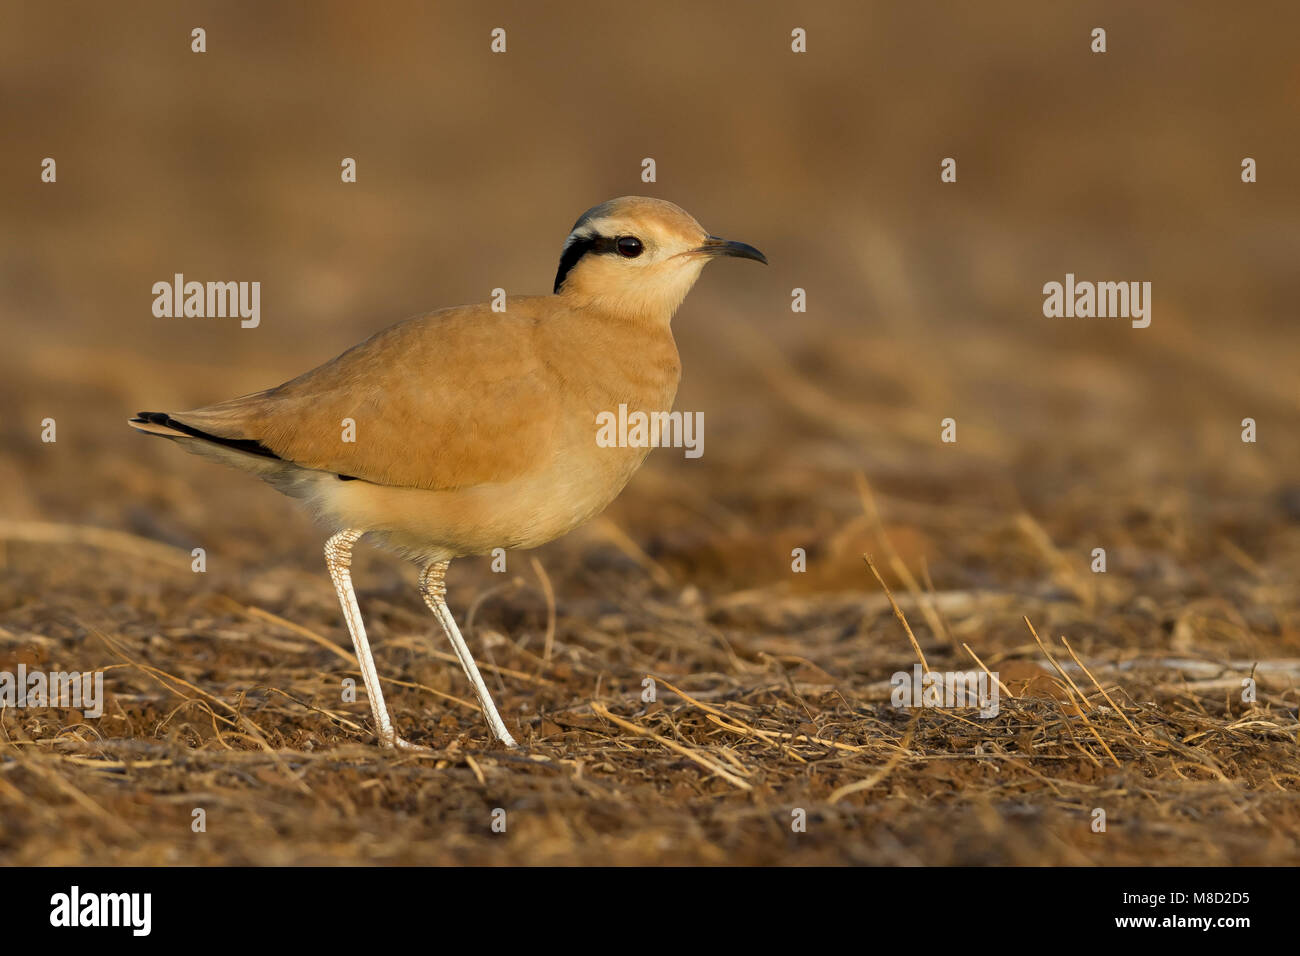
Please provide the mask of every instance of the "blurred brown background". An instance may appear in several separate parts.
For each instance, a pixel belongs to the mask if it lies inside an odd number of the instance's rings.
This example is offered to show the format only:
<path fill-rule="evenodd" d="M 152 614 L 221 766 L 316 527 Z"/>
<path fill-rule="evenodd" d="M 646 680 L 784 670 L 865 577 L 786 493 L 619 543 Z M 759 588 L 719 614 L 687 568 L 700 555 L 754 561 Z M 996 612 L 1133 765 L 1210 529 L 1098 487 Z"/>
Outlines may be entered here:
<path fill-rule="evenodd" d="M 1050 6 L 1038 4 L 826 5 L 796 13 L 777 5 L 571 5 L 563 15 L 536 4 L 462 5 L 251 4 L 137 5 L 129 13 L 93 3 L 7 5 L 1 48 L 3 257 L 5 513 L 122 524 L 114 462 L 146 460 L 200 492 L 204 517 L 156 516 L 171 535 L 249 530 L 272 515 L 294 527 L 289 503 L 124 429 L 122 416 L 139 408 L 188 408 L 283 381 L 396 319 L 439 306 L 484 300 L 491 288 L 546 292 L 566 229 L 583 209 L 615 194 L 646 193 L 676 200 L 714 231 L 758 244 L 774 263 L 766 272 L 711 269 L 675 322 L 686 373 L 678 406 L 706 411 L 708 451 L 701 463 L 654 455 L 650 470 L 712 482 L 735 468 L 768 495 L 799 489 L 779 511 L 826 508 L 853 489 L 833 476 L 858 467 L 900 493 L 962 461 L 981 479 L 943 489 L 951 505 L 987 503 L 990 486 L 1023 494 L 1117 481 L 1138 496 L 1155 480 L 1200 493 L 1268 493 L 1261 471 L 1295 476 L 1300 223 L 1295 164 L 1300 83 L 1292 6 L 1263 3 L 1234 14 L 1218 4 Z M 1152 281 L 1154 323 L 1140 332 L 1119 321 L 1044 319 L 1041 286 L 1070 270 L 1080 278 Z M 150 286 L 173 275 L 263 282 L 262 327 L 243 331 L 233 321 L 154 318 Z M 769 358 L 802 377 L 832 406 L 793 403 L 760 369 Z M 937 446 L 938 420 L 951 414 L 961 425 L 957 448 Z M 1205 488 L 1200 467 L 1211 460 L 1231 475 L 1231 487 Z M 1241 446 L 1238 422 L 1248 415 L 1260 421 L 1261 445 Z M 35 447 L 40 419 L 59 421 L 58 446 Z M 1109 53 L 1088 51 L 1092 26 L 1108 28 Z M 1260 183 L 1240 183 L 1241 157 L 1259 161 Z M 809 53 L 790 53 L 791 26 L 809 31 Z M 958 159 L 958 184 L 938 182 L 942 157 Z M 508 53 L 488 52 L 492 27 L 508 28 Z M 339 183 L 342 157 L 358 159 L 359 183 Z M 207 28 L 208 53 L 190 53 L 189 29 Z M 808 289 L 808 314 L 789 312 L 792 287 Z M 58 184 L 39 182 L 42 157 L 58 160 Z M 642 157 L 657 159 L 658 183 L 640 183 Z"/>
<path fill-rule="evenodd" d="M 342 641 L 312 522 L 272 490 L 126 428 L 131 412 L 194 407 L 282 382 L 396 320 L 436 307 L 549 290 L 563 237 L 582 210 L 612 196 L 641 193 L 677 201 L 713 232 L 759 246 L 771 267 L 711 266 L 674 321 L 685 374 L 677 407 L 706 413 L 703 459 L 658 450 L 601 524 L 539 552 L 555 583 L 562 621 L 585 615 L 564 603 L 654 568 L 656 587 L 697 589 L 707 603 L 743 593 L 877 593 L 857 555 L 880 546 L 854 476 L 866 476 L 899 559 L 942 591 L 986 588 L 1019 596 L 1014 612 L 968 629 L 1005 651 L 1025 640 L 1019 614 L 1038 611 L 1100 648 L 1196 649 L 1210 655 L 1294 656 L 1300 644 L 1293 572 L 1300 566 L 1300 392 L 1298 388 L 1300 15 L 1290 3 L 817 3 L 619 4 L 4 3 L 0 41 L 0 315 L 7 347 L 0 351 L 0 518 L 110 528 L 210 555 L 202 590 L 234 591 L 300 620 L 309 590 L 314 626 Z M 53 663 L 86 638 L 88 622 L 142 638 L 194 624 L 190 575 L 160 585 L 129 562 L 22 542 L 18 532 L 4 550 L 3 626 L 13 647 L 42 646 Z M 262 325 L 245 331 L 235 319 L 154 318 L 151 285 L 179 271 L 188 279 L 261 281 Z M 1042 286 L 1070 272 L 1080 279 L 1152 282 L 1153 322 L 1044 318 Z M 494 582 L 484 560 L 452 565 L 452 605 L 460 609 Z M 396 595 L 411 574 L 391 559 L 367 554 L 357 583 Z M 1216 601 L 1226 625 L 1178 624 L 1190 600 Z M 812 638 L 763 624 L 752 638 L 789 637 L 841 679 Z M 875 636 L 906 666 L 909 653 L 886 613 Z M 1088 553 L 1110 548 L 1108 578 L 1087 575 Z M 538 623 L 534 606 L 501 625 L 512 637 Z M 790 575 L 790 548 L 809 549 L 808 575 Z M 939 443 L 940 419 L 958 420 L 958 444 Z M 358 183 L 340 183 L 341 158 L 357 158 Z M 939 161 L 957 159 L 958 183 L 940 183 Z M 791 288 L 807 289 L 808 313 L 791 314 Z M 1089 52 L 1094 26 L 1108 30 L 1108 53 Z M 492 28 L 507 29 L 508 53 L 489 52 Z M 808 53 L 790 52 L 791 28 L 807 29 Z M 1258 421 L 1259 443 L 1240 442 L 1242 418 Z M 58 184 L 40 182 L 40 161 L 57 159 Z M 1245 156 L 1258 160 L 1259 183 L 1240 182 Z M 189 51 L 193 27 L 207 29 L 207 53 Z M 640 182 L 641 158 L 656 159 L 658 182 Z M 57 444 L 39 442 L 45 417 L 57 419 Z M 631 555 L 610 574 L 592 554 Z"/>
<path fill-rule="evenodd" d="M 246 4 L 138 5 L 130 11 L 76 4 L 8 4 L 0 51 L 3 98 L 3 285 L 6 514 L 122 524 L 126 502 L 113 493 L 122 460 L 145 461 L 196 490 L 203 516 L 155 515 L 168 535 L 250 530 L 271 517 L 296 527 L 289 502 L 124 429 L 122 417 L 141 408 L 183 409 L 279 383 L 395 320 L 435 307 L 484 300 L 496 285 L 521 294 L 548 291 L 562 239 L 579 212 L 610 196 L 642 192 L 678 201 L 715 232 L 758 244 L 774 263 L 767 271 L 710 270 L 674 323 L 686 371 L 678 407 L 706 412 L 706 455 L 700 463 L 653 455 L 650 471 L 728 487 L 736 476 L 781 506 L 767 519 L 854 501 L 844 472 L 864 468 L 876 484 L 901 494 L 960 466 L 976 473 L 942 490 L 950 505 L 987 506 L 989 493 L 1060 494 L 1082 483 L 1117 483 L 1142 498 L 1155 481 L 1205 495 L 1275 492 L 1262 475 L 1295 477 L 1300 223 L 1296 166 L 1300 76 L 1293 9 L 1279 2 L 1230 13 L 1220 5 L 840 4 L 795 13 L 777 5 L 569 5 L 563 15 L 537 4 L 467 5 Z M 1118 320 L 1044 319 L 1041 286 L 1070 272 L 1084 278 L 1153 282 L 1153 325 L 1134 331 Z M 263 324 L 249 331 L 226 319 L 155 319 L 150 286 L 178 271 L 195 280 L 261 280 Z M 937 444 L 938 420 L 951 414 L 960 425 L 957 448 Z M 773 362 L 805 381 L 794 395 L 771 379 Z M 43 417 L 59 421 L 58 445 L 37 447 Z M 1237 441 L 1244 416 L 1260 421 L 1259 446 Z M 1108 28 L 1109 53 L 1088 51 L 1092 26 Z M 808 30 L 809 53 L 790 53 L 790 26 Z M 1259 161 L 1260 183 L 1240 183 L 1241 157 Z M 508 28 L 508 53 L 488 52 L 492 27 Z M 808 289 L 809 313 L 790 313 L 790 289 Z M 342 157 L 358 159 L 359 183 L 339 182 Z M 208 29 L 208 53 L 189 52 L 192 26 Z M 940 184 L 938 162 L 958 159 L 958 183 Z M 42 157 L 57 158 L 58 184 L 39 182 Z M 657 160 L 658 183 L 640 182 L 640 160 Z M 1204 485 L 1210 463 L 1227 485 Z"/>

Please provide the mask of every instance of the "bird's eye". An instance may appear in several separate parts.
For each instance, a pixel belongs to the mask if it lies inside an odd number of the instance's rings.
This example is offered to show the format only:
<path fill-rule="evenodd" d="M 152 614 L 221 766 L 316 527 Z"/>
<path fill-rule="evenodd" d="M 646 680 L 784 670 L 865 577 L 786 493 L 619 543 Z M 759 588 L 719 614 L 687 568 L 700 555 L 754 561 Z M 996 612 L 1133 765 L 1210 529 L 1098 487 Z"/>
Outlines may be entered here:
<path fill-rule="evenodd" d="M 643 251 L 643 245 L 640 239 L 633 236 L 623 236 L 616 239 L 616 247 L 618 252 L 623 256 L 627 258 L 634 258 L 640 255 Z"/>

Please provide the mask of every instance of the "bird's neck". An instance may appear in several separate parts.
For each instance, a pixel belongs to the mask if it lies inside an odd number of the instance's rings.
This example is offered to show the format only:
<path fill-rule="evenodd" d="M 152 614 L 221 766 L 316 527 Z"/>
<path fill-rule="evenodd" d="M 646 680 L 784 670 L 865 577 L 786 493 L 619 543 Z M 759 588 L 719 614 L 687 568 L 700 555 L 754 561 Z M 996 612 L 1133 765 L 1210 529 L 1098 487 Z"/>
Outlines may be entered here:
<path fill-rule="evenodd" d="M 682 263 L 661 263 L 628 273 L 601 268 L 601 263 L 581 264 L 572 271 L 561 292 L 561 297 L 581 308 L 598 311 L 614 318 L 657 325 L 667 325 L 699 277 L 705 262 L 701 257 Z"/>
<path fill-rule="evenodd" d="M 567 368 L 576 370 L 571 381 L 584 383 L 587 401 L 594 410 L 614 410 L 624 402 L 630 409 L 671 410 L 681 372 L 680 360 L 670 326 L 671 312 L 635 312 L 601 309 L 598 303 L 589 303 L 586 307 L 569 311 L 554 330 L 554 344 L 564 351 Z"/>

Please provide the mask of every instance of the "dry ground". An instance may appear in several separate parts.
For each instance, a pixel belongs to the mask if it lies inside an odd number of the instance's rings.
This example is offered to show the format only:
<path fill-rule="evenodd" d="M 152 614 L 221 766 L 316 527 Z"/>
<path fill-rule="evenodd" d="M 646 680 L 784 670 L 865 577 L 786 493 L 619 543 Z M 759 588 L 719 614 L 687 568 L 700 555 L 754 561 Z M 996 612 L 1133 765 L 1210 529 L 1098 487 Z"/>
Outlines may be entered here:
<path fill-rule="evenodd" d="M 375 553 L 358 567 L 361 595 L 399 729 L 436 749 L 432 756 L 396 757 L 376 750 L 365 703 L 340 704 L 342 678 L 359 678 L 309 528 L 268 491 L 223 474 L 194 477 L 221 489 L 201 510 L 243 496 L 260 519 L 209 539 L 209 572 L 192 574 L 186 545 L 167 545 L 193 494 L 182 482 L 153 492 L 153 467 L 121 461 L 105 496 L 122 502 L 129 529 L 107 533 L 56 521 L 6 523 L 0 668 L 103 668 L 111 694 L 102 720 L 53 709 L 4 712 L 0 847 L 11 862 L 195 863 L 450 862 L 1296 863 L 1299 826 L 1296 690 L 1300 670 L 1294 578 L 1300 553 L 1294 493 L 1204 505 L 1063 494 L 1042 509 L 927 505 L 928 490 L 873 492 L 852 474 L 818 481 L 815 507 L 740 488 L 711 503 L 671 467 L 650 470 L 607 520 L 533 558 L 516 553 L 503 576 L 476 560 L 453 564 L 451 600 L 526 751 L 516 755 L 491 747 L 462 677 L 415 593 L 410 569 Z M 974 668 L 965 644 L 1017 694 L 989 721 L 968 710 L 901 712 L 889 707 L 887 679 L 916 660 L 903 628 L 859 555 L 865 550 L 884 568 L 932 669 Z M 1078 707 L 1021 616 L 1028 615 L 1088 704 Z M 791 542 L 809 545 L 809 572 L 788 573 Z M 1107 543 L 1107 574 L 1086 570 L 1093 539 Z M 763 534 L 746 522 L 771 510 L 785 527 Z M 1241 702 L 1241 677 L 1258 679 L 1258 701 Z M 207 811 L 207 833 L 189 831 L 193 808 Z M 507 811 L 507 834 L 489 829 L 495 807 Z M 642 702 L 645 676 L 656 678 L 657 702 Z M 1064 635 L 1092 676 L 1079 670 L 1057 637 Z M 792 832 L 794 809 L 807 811 L 807 832 Z M 1089 828 L 1097 807 L 1107 814 L 1104 835 Z M 728 586 L 739 567 L 756 586 Z"/>
<path fill-rule="evenodd" d="M 1294 16 L 1280 5 L 1227 25 L 1215 4 L 1050 15 L 1036 5 L 982 5 L 981 14 L 829 4 L 808 17 L 810 54 L 792 62 L 783 5 L 754 5 L 732 19 L 598 7 L 581 30 L 520 4 L 487 13 L 317 4 L 272 16 L 252 7 L 204 11 L 214 46 L 204 60 L 170 46 L 193 25 L 171 5 L 143 6 L 130 23 L 89 4 L 17 9 L 0 41 L 5 138 L 0 447 L 0 668 L 104 669 L 110 699 L 100 720 L 54 709 L 0 712 L 0 862 L 125 864 L 469 863 L 1294 864 L 1300 861 L 1300 441 L 1296 182 Z M 763 273 L 712 266 L 674 324 L 686 372 L 678 407 L 705 412 L 706 452 L 697 462 L 660 449 L 601 520 L 494 573 L 482 558 L 452 563 L 449 599 L 524 750 L 491 747 L 459 670 L 414 589 L 414 569 L 363 547 L 355 576 L 397 727 L 434 754 L 398 757 L 376 749 L 366 703 L 341 700 L 343 679 L 359 678 L 319 549 L 324 534 L 270 489 L 125 428 L 138 408 L 187 408 L 285 380 L 393 320 L 432 306 L 484 299 L 491 288 L 545 290 L 567 225 L 590 203 L 636 190 L 678 200 L 717 232 L 757 244 L 774 263 Z M 934 670 L 994 669 L 1013 694 L 988 721 L 967 710 L 893 710 L 886 682 L 918 656 L 862 554 L 870 554 Z M 153 318 L 149 286 L 173 273 L 264 281 L 263 327 Z M 1044 319 L 1040 287 L 1063 274 L 1154 282 L 1153 326 Z M 1112 28 L 1108 60 L 1078 49 L 1097 16 Z M 505 61 L 479 51 L 498 16 L 512 27 Z M 338 157 L 362 154 L 355 192 L 337 184 Z M 959 184 L 939 187 L 937 157 L 960 156 Z M 1238 182 L 1239 158 L 1256 153 L 1263 176 L 1254 187 Z M 61 161 L 57 188 L 30 174 L 50 152 Z M 637 181 L 642 156 L 659 156 L 660 182 Z M 789 312 L 793 286 L 809 289 L 809 313 Z M 940 419 L 957 419 L 957 444 L 939 442 Z M 1258 443 L 1239 440 L 1244 417 L 1259 422 Z M 40 442 L 44 418 L 58 421 L 58 442 Z M 190 571 L 193 547 L 207 550 L 207 572 Z M 791 572 L 792 549 L 807 549 L 807 572 Z M 1093 548 L 1106 549 L 1106 573 L 1089 570 Z"/>

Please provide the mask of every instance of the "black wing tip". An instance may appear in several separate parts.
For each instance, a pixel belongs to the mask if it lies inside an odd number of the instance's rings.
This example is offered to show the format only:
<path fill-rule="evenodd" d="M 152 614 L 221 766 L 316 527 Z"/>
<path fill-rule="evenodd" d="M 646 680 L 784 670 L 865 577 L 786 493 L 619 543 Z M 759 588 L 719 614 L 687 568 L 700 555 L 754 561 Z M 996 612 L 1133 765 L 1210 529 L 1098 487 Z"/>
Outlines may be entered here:
<path fill-rule="evenodd" d="M 167 427 L 191 437 L 227 447 L 250 454 L 281 460 L 280 456 L 255 439 L 231 439 L 205 432 L 176 420 L 166 413 L 156 412 L 139 412 L 136 417 L 130 420 L 132 423 L 151 424 Z"/>

